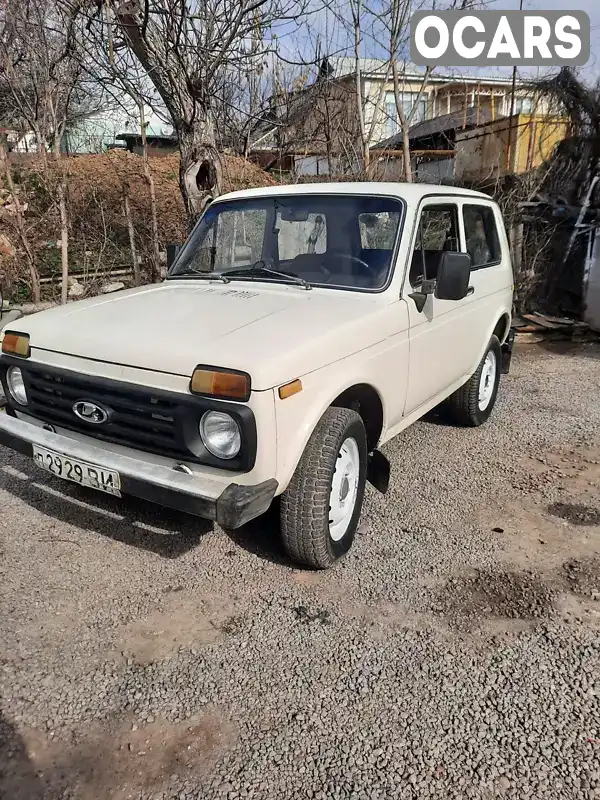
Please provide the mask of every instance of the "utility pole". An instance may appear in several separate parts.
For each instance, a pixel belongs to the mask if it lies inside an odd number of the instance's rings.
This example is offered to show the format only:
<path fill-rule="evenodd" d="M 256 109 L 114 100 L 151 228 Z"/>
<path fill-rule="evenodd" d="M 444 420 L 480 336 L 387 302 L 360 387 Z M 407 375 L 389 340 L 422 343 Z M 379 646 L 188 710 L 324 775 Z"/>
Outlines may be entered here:
<path fill-rule="evenodd" d="M 512 140 L 514 124 L 515 101 L 517 74 L 517 67 L 513 67 L 512 81 L 510 114 L 510 118 L 508 134 L 506 169 L 507 173 L 512 172 L 511 160 L 512 156 Z M 519 11 L 523 11 L 524 0 L 520 0 L 519 7 Z M 518 137 L 518 129 L 516 134 Z"/>

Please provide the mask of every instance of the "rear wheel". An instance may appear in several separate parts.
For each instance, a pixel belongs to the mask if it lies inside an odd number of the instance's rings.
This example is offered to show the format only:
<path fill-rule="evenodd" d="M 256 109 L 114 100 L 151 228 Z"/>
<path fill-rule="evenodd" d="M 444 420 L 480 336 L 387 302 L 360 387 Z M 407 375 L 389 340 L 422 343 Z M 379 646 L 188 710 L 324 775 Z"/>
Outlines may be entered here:
<path fill-rule="evenodd" d="M 495 335 L 491 338 L 488 348 L 475 372 L 466 383 L 445 401 L 444 406 L 452 421 L 459 425 L 475 427 L 484 423 L 489 417 L 496 401 L 501 371 L 502 355 L 499 339 Z"/>
<path fill-rule="evenodd" d="M 313 432 L 287 489 L 281 497 L 281 530 L 284 548 L 295 561 L 320 569 L 328 568 L 348 551 L 353 542 L 361 511 L 366 481 L 367 447 L 365 428 L 359 415 L 354 410 L 332 407 L 327 410 Z"/>

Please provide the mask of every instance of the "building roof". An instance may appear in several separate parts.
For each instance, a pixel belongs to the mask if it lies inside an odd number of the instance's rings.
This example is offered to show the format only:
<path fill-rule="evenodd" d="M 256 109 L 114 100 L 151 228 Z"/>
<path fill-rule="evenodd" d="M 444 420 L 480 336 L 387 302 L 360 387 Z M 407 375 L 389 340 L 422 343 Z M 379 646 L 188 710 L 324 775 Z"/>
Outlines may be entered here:
<path fill-rule="evenodd" d="M 333 56 L 326 59 L 331 69 L 330 77 L 340 78 L 356 74 L 356 59 L 352 56 Z M 382 59 L 368 58 L 360 58 L 360 69 L 362 74 L 366 77 L 385 77 L 387 70 L 388 62 Z M 425 73 L 425 69 L 417 66 L 410 62 L 401 62 L 402 73 L 423 77 Z"/>
<path fill-rule="evenodd" d="M 494 75 L 467 75 L 457 72 L 453 73 L 433 71 L 428 79 L 428 83 L 455 83 L 463 85 L 491 84 L 511 87 L 513 78 Z M 330 68 L 329 78 L 335 78 L 349 77 L 356 74 L 356 59 L 352 56 L 332 56 L 325 59 Z M 382 59 L 366 58 L 360 58 L 360 68 L 362 76 L 367 79 L 381 79 L 386 77 L 388 66 L 388 61 Z M 426 69 L 408 61 L 398 61 L 399 74 L 405 79 L 411 79 L 418 80 L 424 77 Z M 517 86 L 526 85 L 525 81 L 517 80 Z"/>
<path fill-rule="evenodd" d="M 154 145 L 177 146 L 178 140 L 177 136 L 173 134 L 169 135 L 161 134 L 147 134 L 146 138 L 148 145 Z M 137 144 L 141 145 L 142 141 L 141 133 L 128 132 L 119 134 L 115 137 L 117 141 L 122 141 L 128 143 Z"/>
<path fill-rule="evenodd" d="M 420 122 L 410 128 L 409 137 L 411 141 L 443 133 L 460 129 L 472 128 L 492 121 L 491 110 L 483 108 L 478 109 L 475 107 L 467 108 L 466 121 L 464 110 L 461 110 Z M 402 133 L 400 132 L 374 145 L 374 149 L 396 149 L 402 146 Z"/>

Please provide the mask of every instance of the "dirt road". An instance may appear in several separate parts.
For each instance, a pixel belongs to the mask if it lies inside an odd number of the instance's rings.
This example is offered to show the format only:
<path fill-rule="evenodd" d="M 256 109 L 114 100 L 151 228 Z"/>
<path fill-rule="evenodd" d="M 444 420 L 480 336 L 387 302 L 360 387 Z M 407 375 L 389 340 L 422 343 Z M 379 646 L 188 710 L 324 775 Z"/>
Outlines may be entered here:
<path fill-rule="evenodd" d="M 393 487 L 385 498 L 368 489 L 364 524 L 351 555 L 328 573 L 301 572 L 287 562 L 276 545 L 274 514 L 232 535 L 190 518 L 128 500 L 122 504 L 47 477 L 25 458 L 0 448 L 0 797 L 91 800 L 218 798 L 600 798 L 600 346 L 530 346 L 518 352 L 491 421 L 478 430 L 453 429 L 432 418 L 415 425 L 385 449 L 393 464 Z"/>

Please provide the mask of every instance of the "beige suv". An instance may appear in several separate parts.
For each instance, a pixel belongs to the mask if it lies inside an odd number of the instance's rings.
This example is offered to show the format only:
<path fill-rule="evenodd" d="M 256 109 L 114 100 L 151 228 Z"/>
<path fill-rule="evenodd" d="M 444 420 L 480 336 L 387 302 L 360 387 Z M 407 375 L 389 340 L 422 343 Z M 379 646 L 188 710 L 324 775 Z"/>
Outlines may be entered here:
<path fill-rule="evenodd" d="M 0 416 L 0 443 L 31 456 L 40 467 L 62 478 L 117 496 L 128 494 L 217 521 L 222 527 L 236 528 L 263 513 L 279 495 L 282 540 L 287 551 L 297 562 L 326 569 L 351 547 L 360 515 L 366 480 L 386 491 L 390 466 L 378 448 L 437 405 L 461 425 L 477 426 L 486 421 L 495 403 L 501 371 L 509 369 L 513 279 L 506 235 L 498 206 L 484 194 L 440 186 L 381 183 L 343 183 L 250 190 L 224 195 L 207 208 L 162 283 L 82 301 L 19 320 L 3 331 L 0 377 L 8 400 L 7 413 Z"/>

